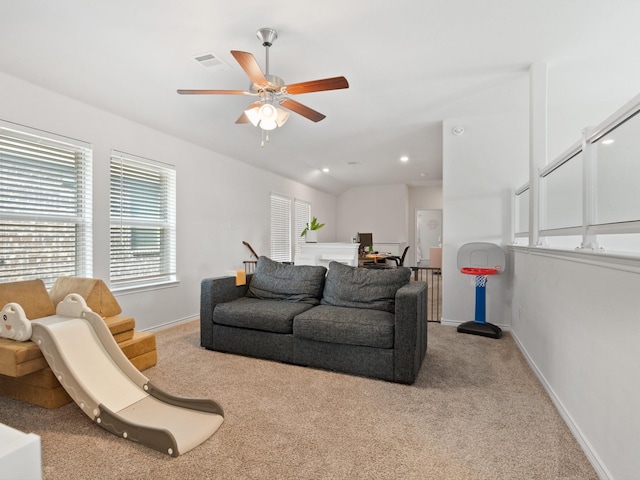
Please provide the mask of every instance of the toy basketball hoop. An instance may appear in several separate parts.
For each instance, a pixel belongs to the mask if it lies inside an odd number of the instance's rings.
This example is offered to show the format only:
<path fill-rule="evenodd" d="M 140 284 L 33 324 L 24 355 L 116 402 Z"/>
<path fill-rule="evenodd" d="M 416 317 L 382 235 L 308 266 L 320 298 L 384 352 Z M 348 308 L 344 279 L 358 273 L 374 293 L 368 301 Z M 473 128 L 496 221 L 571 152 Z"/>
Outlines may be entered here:
<path fill-rule="evenodd" d="M 492 275 L 498 274 L 498 270 L 494 268 L 482 268 L 468 267 L 464 267 L 460 269 L 461 274 L 472 275 L 476 278 L 473 279 L 473 285 L 477 287 L 480 286 L 485 287 L 487 280 L 487 276 Z"/>
<path fill-rule="evenodd" d="M 497 326 L 486 322 L 486 291 L 487 277 L 501 273 L 504 268 L 505 260 L 504 251 L 496 244 L 478 242 L 463 245 L 458 252 L 458 266 L 462 274 L 474 276 L 473 283 L 476 289 L 475 308 L 475 317 L 474 321 L 461 323 L 457 328 L 457 332 L 473 334 L 495 338 L 501 338 L 502 330 Z"/>

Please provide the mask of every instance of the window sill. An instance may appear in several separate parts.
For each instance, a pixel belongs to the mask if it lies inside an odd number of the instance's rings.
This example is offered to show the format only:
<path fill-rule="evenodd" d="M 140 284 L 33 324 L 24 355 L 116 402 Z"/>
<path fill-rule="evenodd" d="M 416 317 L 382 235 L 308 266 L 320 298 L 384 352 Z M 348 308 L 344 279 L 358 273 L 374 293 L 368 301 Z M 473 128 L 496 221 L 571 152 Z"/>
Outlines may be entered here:
<path fill-rule="evenodd" d="M 111 290 L 114 295 L 125 295 L 138 293 L 148 291 L 152 291 L 164 289 L 169 288 L 173 288 L 179 285 L 180 282 L 177 280 L 169 280 L 160 282 L 148 284 L 134 285 L 120 286 L 112 287 Z"/>

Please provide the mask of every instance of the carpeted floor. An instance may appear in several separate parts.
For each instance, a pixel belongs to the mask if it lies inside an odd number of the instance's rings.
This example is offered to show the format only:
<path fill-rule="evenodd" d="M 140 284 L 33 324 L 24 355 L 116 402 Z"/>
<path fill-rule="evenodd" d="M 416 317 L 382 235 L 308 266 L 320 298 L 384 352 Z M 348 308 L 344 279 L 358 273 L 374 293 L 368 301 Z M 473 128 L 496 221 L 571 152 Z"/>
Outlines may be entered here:
<path fill-rule="evenodd" d="M 157 386 L 177 395 L 214 398 L 225 409 L 225 421 L 213 438 L 176 459 L 110 434 L 90 421 L 73 403 L 53 411 L 0 397 L 0 423 L 42 436 L 44 479 L 485 479 L 594 479 L 598 477 L 518 350 L 509 333 L 499 340 L 455 333 L 455 329 L 430 322 L 427 356 L 415 385 L 407 386 L 204 350 L 199 347 L 199 323 L 196 319 L 158 332 L 159 364 L 144 372 Z"/>

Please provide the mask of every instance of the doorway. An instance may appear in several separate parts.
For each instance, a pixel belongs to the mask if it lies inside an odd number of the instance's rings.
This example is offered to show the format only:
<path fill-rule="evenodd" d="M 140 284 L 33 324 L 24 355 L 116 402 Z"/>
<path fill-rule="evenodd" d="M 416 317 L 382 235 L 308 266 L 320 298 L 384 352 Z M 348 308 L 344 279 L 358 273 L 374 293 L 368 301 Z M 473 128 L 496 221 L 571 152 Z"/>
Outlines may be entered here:
<path fill-rule="evenodd" d="M 416 256 L 415 279 L 426 282 L 428 291 L 427 300 L 427 321 L 441 322 L 442 296 L 442 277 L 441 273 L 442 253 L 442 210 L 416 210 L 416 236 L 415 240 L 416 250 Z"/>
<path fill-rule="evenodd" d="M 415 241 L 416 249 L 416 266 L 426 268 L 431 267 L 431 248 L 439 248 L 442 244 L 442 210 L 416 210 L 416 237 Z"/>

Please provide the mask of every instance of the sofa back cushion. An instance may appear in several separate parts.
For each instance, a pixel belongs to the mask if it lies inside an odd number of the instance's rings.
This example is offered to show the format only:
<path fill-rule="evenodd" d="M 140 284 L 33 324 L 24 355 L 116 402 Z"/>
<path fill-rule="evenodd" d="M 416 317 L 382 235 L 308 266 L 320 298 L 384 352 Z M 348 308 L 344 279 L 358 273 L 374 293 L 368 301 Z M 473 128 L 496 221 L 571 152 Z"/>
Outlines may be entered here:
<path fill-rule="evenodd" d="M 261 255 L 258 260 L 257 265 L 248 290 L 247 296 L 263 299 L 276 299 L 297 302 L 303 302 L 315 305 L 320 304 L 327 269 L 323 266 L 309 266 L 287 265 L 274 261 Z"/>
<path fill-rule="evenodd" d="M 395 295 L 398 289 L 410 281 L 411 272 L 409 268 L 402 267 L 390 269 L 368 269 L 352 267 L 335 262 L 330 262 L 322 300 L 323 304 L 336 306 L 382 310 L 395 314 Z"/>

